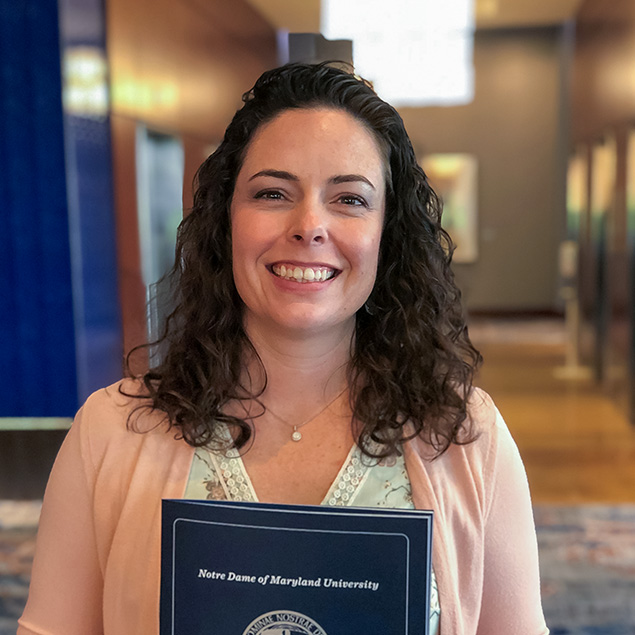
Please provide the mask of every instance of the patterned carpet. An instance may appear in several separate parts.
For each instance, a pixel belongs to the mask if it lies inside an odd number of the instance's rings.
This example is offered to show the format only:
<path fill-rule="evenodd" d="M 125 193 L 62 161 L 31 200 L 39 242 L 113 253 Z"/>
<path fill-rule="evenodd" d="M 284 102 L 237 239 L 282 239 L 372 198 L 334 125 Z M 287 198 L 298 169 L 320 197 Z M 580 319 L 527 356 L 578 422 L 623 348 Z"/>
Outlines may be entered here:
<path fill-rule="evenodd" d="M 31 565 L 35 546 L 36 529 L 41 505 L 40 502 L 26 502 L 0 501 L 0 635 L 15 635 L 18 618 L 23 610 L 27 595 Z"/>
<path fill-rule="evenodd" d="M 552 635 L 635 635 L 635 505 L 567 507 L 544 505 L 535 507 L 535 514 L 540 552 L 544 610 Z"/>
<path fill-rule="evenodd" d="M 544 610 L 552 635 L 635 635 L 635 505 L 621 506 L 581 506 L 569 507 L 542 505 L 535 508 L 541 562 Z M 39 503 L 19 504 L 0 501 L 0 635 L 15 635 L 16 621 L 24 605 L 35 541 L 35 528 L 39 511 Z"/>

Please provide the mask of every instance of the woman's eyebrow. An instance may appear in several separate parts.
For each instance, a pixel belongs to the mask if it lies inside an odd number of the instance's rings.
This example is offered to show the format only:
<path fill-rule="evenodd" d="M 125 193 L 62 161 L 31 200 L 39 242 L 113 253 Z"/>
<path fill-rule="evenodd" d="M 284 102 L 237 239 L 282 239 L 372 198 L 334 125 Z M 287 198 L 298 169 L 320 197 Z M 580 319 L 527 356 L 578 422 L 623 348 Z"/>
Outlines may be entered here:
<path fill-rule="evenodd" d="M 337 184 L 349 182 L 358 182 L 360 181 L 368 184 L 374 191 L 375 187 L 370 180 L 365 177 L 361 175 L 355 174 L 347 174 L 343 175 L 339 175 L 332 177 L 329 181 L 333 184 Z"/>
<path fill-rule="evenodd" d="M 249 178 L 250 181 L 259 177 L 266 176 L 296 182 L 300 179 L 295 175 L 286 171 L 271 169 L 265 169 L 256 173 Z M 345 174 L 335 176 L 329 179 L 330 184 L 339 184 L 349 182 L 363 182 L 369 185 L 372 189 L 376 189 L 370 180 L 362 175 L 356 174 Z"/>
<path fill-rule="evenodd" d="M 266 176 L 285 180 L 294 181 L 299 181 L 298 177 L 286 171 L 277 170 L 271 169 L 267 169 L 258 172 L 250 177 L 249 181 L 259 177 Z"/>

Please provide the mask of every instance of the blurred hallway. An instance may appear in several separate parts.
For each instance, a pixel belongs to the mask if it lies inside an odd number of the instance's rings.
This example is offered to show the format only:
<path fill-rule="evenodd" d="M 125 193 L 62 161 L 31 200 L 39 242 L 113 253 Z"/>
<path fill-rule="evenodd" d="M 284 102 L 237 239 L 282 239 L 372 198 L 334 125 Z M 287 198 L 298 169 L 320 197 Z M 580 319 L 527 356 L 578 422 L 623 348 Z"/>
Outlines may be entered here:
<path fill-rule="evenodd" d="M 475 320 L 470 324 L 470 335 L 486 360 L 475 383 L 491 394 L 507 422 L 518 445 L 528 473 L 534 503 L 561 503 L 566 504 L 635 502 L 635 432 L 616 405 L 591 379 L 563 380 L 554 378 L 554 370 L 563 365 L 565 357 L 565 338 L 563 322 L 556 320 Z"/>

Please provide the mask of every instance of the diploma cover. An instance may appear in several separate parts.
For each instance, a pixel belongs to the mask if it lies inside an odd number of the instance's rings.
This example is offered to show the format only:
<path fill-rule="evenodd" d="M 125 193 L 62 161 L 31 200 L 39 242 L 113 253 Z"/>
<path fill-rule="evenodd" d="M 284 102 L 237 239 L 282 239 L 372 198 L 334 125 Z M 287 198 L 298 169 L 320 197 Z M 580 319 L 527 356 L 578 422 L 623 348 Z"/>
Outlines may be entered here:
<path fill-rule="evenodd" d="M 306 506 L 190 500 L 164 500 L 162 504 L 162 554 L 160 635 L 427 635 L 429 626 L 432 526 L 432 511 L 344 507 Z"/>

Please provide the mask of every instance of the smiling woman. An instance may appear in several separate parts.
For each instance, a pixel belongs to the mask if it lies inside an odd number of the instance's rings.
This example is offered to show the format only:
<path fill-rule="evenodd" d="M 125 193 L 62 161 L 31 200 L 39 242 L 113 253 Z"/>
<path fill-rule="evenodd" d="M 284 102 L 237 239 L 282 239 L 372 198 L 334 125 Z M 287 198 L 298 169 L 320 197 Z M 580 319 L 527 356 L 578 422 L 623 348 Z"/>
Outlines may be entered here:
<path fill-rule="evenodd" d="M 300 331 L 305 341 L 319 337 L 340 340 L 353 338 L 356 314 L 369 296 L 375 283 L 385 204 L 385 171 L 380 150 L 371 133 L 352 116 L 340 110 L 304 109 L 283 112 L 257 132 L 250 144 L 242 168 L 238 174 L 231 205 L 233 273 L 237 290 L 245 305 L 244 319 L 250 337 L 272 341 Z"/>
<path fill-rule="evenodd" d="M 536 541 L 526 476 L 514 442 L 490 398 L 472 387 L 472 375 L 481 357 L 470 343 L 450 267 L 452 244 L 440 224 L 440 205 L 416 159 L 401 118 L 366 82 L 335 66 L 293 64 L 266 72 L 244 98 L 218 149 L 199 169 L 193 209 L 180 226 L 172 281 L 174 307 L 160 342 L 162 357 L 156 365 L 92 396 L 77 416 L 54 467 L 45 498 L 28 605 L 20 622 L 19 635 L 157 635 L 161 498 L 186 498 L 435 510 L 430 610 L 431 635 L 545 634 L 540 601 Z"/>

